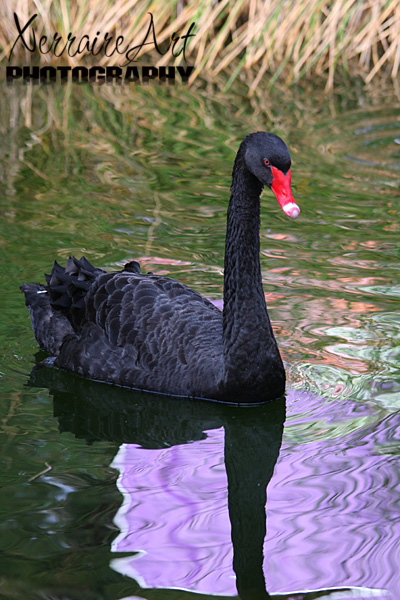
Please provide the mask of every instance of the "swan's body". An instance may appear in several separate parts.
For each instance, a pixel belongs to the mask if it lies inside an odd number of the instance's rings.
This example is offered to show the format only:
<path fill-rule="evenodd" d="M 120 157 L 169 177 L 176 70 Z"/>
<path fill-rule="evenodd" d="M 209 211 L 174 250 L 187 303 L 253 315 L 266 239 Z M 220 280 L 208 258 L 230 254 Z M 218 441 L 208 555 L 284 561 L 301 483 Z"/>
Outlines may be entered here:
<path fill-rule="evenodd" d="M 173 279 L 151 274 L 141 274 L 138 263 L 129 263 L 122 272 L 108 273 L 94 268 L 85 260 L 70 259 L 65 270 L 55 263 L 46 285 L 32 284 L 22 286 L 30 312 L 34 332 L 39 345 L 55 358 L 54 365 L 87 378 L 154 392 L 240 403 L 258 403 L 274 399 L 283 394 L 285 385 L 285 373 L 267 312 L 262 285 L 259 255 L 259 199 L 264 184 L 271 187 L 286 214 L 295 219 L 299 211 L 290 193 L 290 155 L 283 141 L 273 135 L 260 132 L 248 136 L 241 145 L 235 161 L 227 223 L 224 282 L 224 308 L 223 313 L 204 297 Z"/>

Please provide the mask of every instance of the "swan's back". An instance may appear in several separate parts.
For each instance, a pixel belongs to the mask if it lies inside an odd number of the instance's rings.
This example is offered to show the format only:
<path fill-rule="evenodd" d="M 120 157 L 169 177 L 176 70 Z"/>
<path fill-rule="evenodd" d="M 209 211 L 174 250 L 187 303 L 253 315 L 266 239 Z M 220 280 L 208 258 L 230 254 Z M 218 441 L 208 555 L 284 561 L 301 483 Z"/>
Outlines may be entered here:
<path fill-rule="evenodd" d="M 208 300 L 176 280 L 151 274 L 141 274 L 137 263 L 129 263 L 122 272 L 107 273 L 93 267 L 85 260 L 70 259 L 65 270 L 56 263 L 45 287 L 34 284 L 23 286 L 36 338 L 40 346 L 55 357 L 55 366 L 78 374 L 84 377 L 134 388 L 194 397 L 214 397 L 223 378 L 222 313 Z"/>

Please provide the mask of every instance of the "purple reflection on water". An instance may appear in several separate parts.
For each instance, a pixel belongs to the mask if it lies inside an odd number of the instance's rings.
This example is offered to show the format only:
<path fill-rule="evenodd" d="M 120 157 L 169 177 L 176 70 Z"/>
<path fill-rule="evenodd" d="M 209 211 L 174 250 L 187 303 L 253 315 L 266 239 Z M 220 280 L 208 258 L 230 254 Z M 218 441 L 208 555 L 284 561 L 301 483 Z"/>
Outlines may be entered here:
<path fill-rule="evenodd" d="M 140 550 L 146 553 L 135 559 L 130 558 L 113 561 L 113 568 L 137 579 L 143 587 L 176 587 L 205 592 L 224 593 L 228 590 L 235 591 L 232 567 L 232 552 L 227 504 L 227 480 L 223 458 L 223 428 L 209 432 L 206 440 L 163 450 L 144 450 L 134 445 L 123 444 L 112 465 L 120 471 L 118 486 L 124 497 L 124 501 L 114 520 L 122 532 L 114 541 L 111 549 L 116 552 L 129 552 Z"/>
<path fill-rule="evenodd" d="M 398 457 L 384 455 L 378 437 L 387 439 L 399 424 L 392 425 L 384 421 L 349 434 L 332 439 L 307 443 L 297 446 L 283 443 L 275 473 L 268 487 L 268 533 L 264 550 L 266 557 L 266 577 L 277 589 L 299 587 L 309 588 L 322 581 L 328 586 L 334 583 L 365 586 L 391 590 L 396 596 L 400 591 L 400 578 L 397 558 L 400 554 L 400 483 L 398 475 Z M 320 409 L 321 423 L 339 419 L 337 414 L 328 416 L 329 405 Z M 297 404 L 310 401 L 310 395 L 305 392 L 291 392 Z M 308 405 L 315 421 L 318 417 L 315 406 Z M 344 410 L 341 417 L 343 425 L 353 414 L 346 414 Z M 346 409 L 345 403 L 340 403 L 336 409 Z M 282 568 L 282 562 L 290 564 L 290 569 Z"/>
<path fill-rule="evenodd" d="M 383 454 L 385 445 L 399 427 L 399 416 L 395 415 L 377 424 L 370 417 L 373 409 L 348 402 L 329 403 L 306 392 L 290 390 L 287 400 L 288 417 L 280 455 L 267 491 L 267 534 L 264 546 L 264 570 L 267 588 L 270 593 L 342 586 L 357 586 L 390 590 L 396 599 L 400 591 L 400 577 L 397 558 L 400 554 L 400 481 L 397 457 Z M 118 486 L 125 499 L 114 520 L 121 532 L 111 545 L 114 552 L 141 553 L 112 560 L 112 568 L 136 579 L 144 587 L 172 587 L 213 594 L 237 595 L 233 569 L 227 497 L 227 481 L 224 464 L 224 432 L 222 428 L 208 431 L 206 439 L 161 450 L 147 450 L 134 445 L 122 445 L 112 465 L 120 471 Z"/>

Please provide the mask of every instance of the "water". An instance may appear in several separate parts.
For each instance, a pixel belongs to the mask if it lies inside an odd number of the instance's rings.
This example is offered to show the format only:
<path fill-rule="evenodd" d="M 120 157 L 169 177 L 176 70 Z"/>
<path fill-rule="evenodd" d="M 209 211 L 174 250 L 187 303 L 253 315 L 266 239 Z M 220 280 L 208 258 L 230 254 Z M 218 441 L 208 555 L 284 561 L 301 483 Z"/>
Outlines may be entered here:
<path fill-rule="evenodd" d="M 353 88 L 341 91 L 328 103 L 317 90 L 276 91 L 247 100 L 238 82 L 228 95 L 211 86 L 114 88 L 81 86 L 2 87 L 0 155 L 1 197 L 1 406 L 0 597 L 89 599 L 158 598 L 222 597 L 267 598 L 267 592 L 275 598 L 397 598 L 399 591 L 399 422 L 400 416 L 399 275 L 400 103 L 389 89 L 367 94 Z M 294 196 L 303 211 L 295 223 L 286 218 L 269 192 L 263 194 L 261 240 L 263 278 L 267 302 L 289 377 L 287 401 L 248 410 L 136 394 L 44 369 L 31 373 L 33 364 L 44 357 L 37 349 L 19 287 L 22 282 L 41 281 L 55 258 L 62 263 L 70 254 L 86 256 L 101 267 L 115 268 L 137 257 L 145 269 L 176 277 L 217 302 L 221 299 L 225 218 L 232 162 L 240 137 L 260 128 L 276 132 L 288 142 L 293 158 L 292 177 Z"/>

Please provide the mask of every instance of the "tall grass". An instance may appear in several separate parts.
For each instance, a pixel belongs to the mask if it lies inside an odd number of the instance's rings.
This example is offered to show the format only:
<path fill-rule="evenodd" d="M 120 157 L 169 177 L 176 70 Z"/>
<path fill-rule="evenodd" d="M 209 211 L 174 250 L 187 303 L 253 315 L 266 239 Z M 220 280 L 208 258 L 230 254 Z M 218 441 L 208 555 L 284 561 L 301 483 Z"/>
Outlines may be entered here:
<path fill-rule="evenodd" d="M 149 24 L 149 12 L 153 12 L 158 43 L 167 42 L 174 32 L 186 33 L 191 22 L 195 22 L 194 37 L 187 46 L 186 57 L 189 63 L 195 66 L 192 79 L 200 75 L 212 78 L 225 71 L 231 81 L 240 74 L 248 74 L 247 81 L 252 92 L 265 76 L 272 85 L 277 78 L 289 84 L 308 76 L 325 76 L 328 89 L 333 87 L 335 72 L 339 69 L 352 75 L 361 75 L 367 83 L 379 74 L 387 74 L 395 81 L 400 72 L 400 0 L 235 0 L 119 0 L 16 0 L 0 4 L 0 60 L 7 61 L 10 50 L 17 36 L 13 12 L 17 13 L 22 24 L 35 13 L 39 13 L 35 23 L 36 36 L 47 35 L 51 39 L 56 31 L 65 38 L 71 30 L 78 37 L 87 34 L 93 39 L 97 32 L 121 35 L 135 46 L 142 41 Z M 97 57 L 96 64 L 121 64 L 121 56 L 115 53 L 112 57 Z M 171 53 L 162 56 L 154 54 L 152 64 L 173 64 Z M 82 56 L 73 58 L 67 57 L 71 65 L 86 59 Z M 154 48 L 149 44 L 142 53 L 154 53 Z M 13 55 L 14 65 L 16 57 L 17 47 Z M 19 42 L 17 52 L 23 51 Z M 182 55 L 173 62 L 182 61 Z"/>

